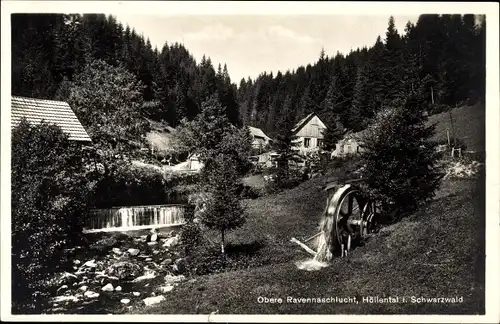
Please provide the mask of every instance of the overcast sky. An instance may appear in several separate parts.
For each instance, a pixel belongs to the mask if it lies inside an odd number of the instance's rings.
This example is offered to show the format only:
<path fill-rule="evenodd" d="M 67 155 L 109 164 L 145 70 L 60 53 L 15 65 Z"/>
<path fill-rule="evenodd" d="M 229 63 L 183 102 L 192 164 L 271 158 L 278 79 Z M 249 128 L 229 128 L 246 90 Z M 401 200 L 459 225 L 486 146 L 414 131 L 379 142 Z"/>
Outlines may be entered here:
<path fill-rule="evenodd" d="M 316 61 L 323 46 L 328 56 L 333 56 L 338 51 L 346 54 L 352 49 L 373 45 L 378 35 L 384 38 L 389 16 L 395 16 L 397 29 L 402 33 L 407 21 L 415 22 L 421 13 L 482 13 L 494 10 L 498 14 L 494 3 L 458 2 L 401 2 L 297 1 L 2 1 L 2 16 L 6 11 L 27 12 L 96 13 L 100 12 L 113 15 L 124 24 L 130 26 L 150 39 L 153 45 L 161 49 L 165 42 L 171 43 L 178 42 L 183 43 L 198 63 L 204 53 L 211 58 L 216 69 L 218 63 L 227 64 L 232 81 L 238 83 L 242 77 L 256 77 L 264 71 L 273 72 L 290 70 Z M 7 19 L 2 21 L 2 26 L 9 24 Z"/>
<path fill-rule="evenodd" d="M 317 61 L 322 47 L 328 56 L 333 56 L 338 51 L 345 53 L 362 46 L 372 46 L 378 35 L 385 37 L 389 15 L 372 16 L 366 15 L 222 15 L 163 16 L 157 15 L 133 15 L 128 14 L 114 14 L 120 22 L 129 26 L 150 39 L 151 43 L 160 50 L 166 41 L 170 44 L 177 42 L 183 43 L 198 63 L 204 54 L 211 58 L 215 69 L 219 63 L 226 63 L 232 81 L 238 83 L 242 77 L 255 78 L 264 71 L 276 73 L 279 69 L 283 72 Z M 407 21 L 415 22 L 419 14 L 413 15 L 394 15 L 398 32 L 403 33 Z"/>

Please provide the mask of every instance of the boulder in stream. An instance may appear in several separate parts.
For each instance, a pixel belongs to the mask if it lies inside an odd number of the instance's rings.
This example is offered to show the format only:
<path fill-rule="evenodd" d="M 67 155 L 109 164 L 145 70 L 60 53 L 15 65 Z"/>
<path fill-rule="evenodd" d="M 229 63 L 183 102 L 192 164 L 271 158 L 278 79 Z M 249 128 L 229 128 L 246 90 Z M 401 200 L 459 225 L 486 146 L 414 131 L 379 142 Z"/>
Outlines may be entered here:
<path fill-rule="evenodd" d="M 101 290 L 104 291 L 109 292 L 114 291 L 114 288 L 112 284 L 110 283 L 108 283 L 108 284 L 102 287 Z"/>
<path fill-rule="evenodd" d="M 158 238 L 158 230 L 155 228 L 154 227 L 146 237 L 146 242 L 150 243 L 152 242 L 156 242 Z"/>
<path fill-rule="evenodd" d="M 187 279 L 186 278 L 184 275 L 180 275 L 176 276 L 168 274 L 168 275 L 165 276 L 165 283 L 168 284 L 178 283 L 183 281 Z"/>
<path fill-rule="evenodd" d="M 153 279 L 156 277 L 156 273 L 153 271 L 147 271 L 145 274 L 132 280 L 132 282 L 139 282 L 144 280 Z"/>
<path fill-rule="evenodd" d="M 141 271 L 141 267 L 137 264 L 125 261 L 121 261 L 113 264 L 107 268 L 106 273 L 113 276 L 118 278 L 120 280 L 127 280 L 135 278 L 139 275 Z"/>
<path fill-rule="evenodd" d="M 86 261 L 83 265 L 82 267 L 95 268 L 97 265 L 95 261 L 95 259 L 91 259 L 93 260 Z"/>
<path fill-rule="evenodd" d="M 165 300 L 165 297 L 161 295 L 159 296 L 149 297 L 144 299 L 143 301 L 146 306 L 149 306 L 157 304 Z"/>
<path fill-rule="evenodd" d="M 90 249 L 100 251 L 106 251 L 110 249 L 118 243 L 118 241 L 113 237 L 105 237 L 90 245 Z"/>
<path fill-rule="evenodd" d="M 166 284 L 168 285 L 158 287 L 158 291 L 160 291 L 162 293 L 166 293 L 172 291 L 174 288 L 174 286 L 170 284 Z"/>
<path fill-rule="evenodd" d="M 58 297 L 54 297 L 51 301 L 55 303 L 68 302 L 78 302 L 79 299 L 75 296 L 56 296 Z"/>
<path fill-rule="evenodd" d="M 132 256 L 137 256 L 140 252 L 140 250 L 139 249 L 131 248 L 126 251 Z"/>
<path fill-rule="evenodd" d="M 178 236 L 174 236 L 167 239 L 162 246 L 166 248 L 168 248 L 176 246 L 179 242 L 179 238 Z"/>
<path fill-rule="evenodd" d="M 64 291 L 68 290 L 69 289 L 68 285 L 63 285 L 57 289 L 57 292 Z"/>
<path fill-rule="evenodd" d="M 87 291 L 84 293 L 84 297 L 91 299 L 93 299 L 99 297 L 100 295 L 99 293 L 91 291 Z"/>

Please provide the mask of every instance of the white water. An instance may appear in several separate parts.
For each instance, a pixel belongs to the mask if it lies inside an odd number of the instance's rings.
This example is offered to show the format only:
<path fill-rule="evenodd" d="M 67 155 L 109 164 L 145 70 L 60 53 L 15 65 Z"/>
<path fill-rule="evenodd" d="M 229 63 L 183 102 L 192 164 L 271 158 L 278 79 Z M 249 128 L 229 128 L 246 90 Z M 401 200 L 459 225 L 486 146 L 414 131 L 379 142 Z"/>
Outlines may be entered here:
<path fill-rule="evenodd" d="M 328 266 L 330 261 L 332 260 L 333 254 L 331 250 L 333 246 L 332 238 L 333 240 L 334 220 L 335 210 L 341 196 L 346 190 L 350 188 L 349 184 L 342 187 L 334 193 L 332 199 L 327 202 L 327 205 L 320 222 L 319 227 L 321 234 L 319 235 L 315 249 L 317 251 L 315 256 L 313 258 L 297 262 L 296 265 L 300 270 L 315 271 Z"/>
<path fill-rule="evenodd" d="M 159 227 L 163 227 L 181 225 L 184 223 L 184 214 L 186 206 L 182 205 L 153 205 L 149 206 L 138 206 L 115 208 L 93 210 L 93 217 L 88 220 L 86 231 L 110 231 L 115 230 L 123 231 L 146 228 Z"/>
<path fill-rule="evenodd" d="M 296 263 L 297 268 L 301 270 L 312 271 L 316 271 L 328 266 L 328 261 L 331 260 L 331 253 L 326 242 L 325 235 L 323 231 L 318 238 L 318 242 L 316 250 L 317 252 L 313 258 L 300 261 Z"/>

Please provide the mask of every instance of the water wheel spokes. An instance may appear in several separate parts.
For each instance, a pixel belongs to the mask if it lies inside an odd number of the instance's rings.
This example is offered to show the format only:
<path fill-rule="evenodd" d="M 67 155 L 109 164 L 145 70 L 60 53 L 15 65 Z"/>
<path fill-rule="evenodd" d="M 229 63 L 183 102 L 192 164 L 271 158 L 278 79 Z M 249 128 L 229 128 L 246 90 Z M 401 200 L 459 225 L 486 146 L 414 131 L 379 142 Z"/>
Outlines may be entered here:
<path fill-rule="evenodd" d="M 341 256 L 347 255 L 347 251 L 351 249 L 354 241 L 359 241 L 363 235 L 363 226 L 364 222 L 363 215 L 363 209 L 364 205 L 363 200 L 359 191 L 353 188 L 349 188 L 343 192 L 337 200 L 331 202 L 337 204 L 335 210 L 333 217 L 334 217 L 334 235 L 340 249 Z"/>

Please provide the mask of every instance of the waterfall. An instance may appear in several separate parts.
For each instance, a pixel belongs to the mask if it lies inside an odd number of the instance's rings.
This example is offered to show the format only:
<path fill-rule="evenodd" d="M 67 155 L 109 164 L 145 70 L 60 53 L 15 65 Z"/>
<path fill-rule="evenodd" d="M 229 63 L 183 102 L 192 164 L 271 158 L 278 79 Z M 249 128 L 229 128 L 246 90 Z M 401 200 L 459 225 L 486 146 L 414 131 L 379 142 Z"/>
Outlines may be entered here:
<path fill-rule="evenodd" d="M 120 231 L 157 227 L 177 226 L 184 224 L 184 213 L 186 209 L 187 205 L 154 205 L 150 206 L 140 206 L 120 207 L 105 209 L 92 210 L 92 217 L 88 219 L 87 224 L 86 231 L 103 231 L 101 230 L 111 231 L 115 230 Z"/>

